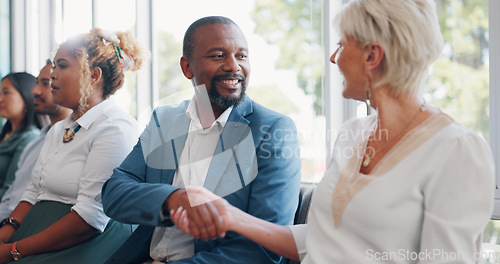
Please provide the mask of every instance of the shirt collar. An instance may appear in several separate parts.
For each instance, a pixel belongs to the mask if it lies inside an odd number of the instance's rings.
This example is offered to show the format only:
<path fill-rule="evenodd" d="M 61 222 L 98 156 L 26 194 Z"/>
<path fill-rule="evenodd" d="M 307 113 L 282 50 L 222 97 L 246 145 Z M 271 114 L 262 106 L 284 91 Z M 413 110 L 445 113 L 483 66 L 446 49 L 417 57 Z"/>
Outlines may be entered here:
<path fill-rule="evenodd" d="M 106 112 L 111 108 L 112 108 L 114 104 L 113 100 L 108 98 L 96 105 L 91 108 L 75 121 L 72 120 L 72 114 L 62 121 L 62 127 L 71 127 L 73 128 L 79 125 L 87 131 L 90 125 Z"/>
<path fill-rule="evenodd" d="M 40 130 L 40 135 L 41 135 L 45 136 L 50 128 L 51 128 L 51 127 L 50 123 L 49 125 L 47 125 Z"/>
<path fill-rule="evenodd" d="M 193 124 L 197 129 L 202 130 L 201 122 L 198 116 L 196 106 L 196 100 L 194 96 L 193 97 L 191 101 L 190 101 L 186 111 L 186 113 L 191 120 Z M 221 130 L 224 127 L 233 109 L 233 106 L 231 106 L 222 113 L 207 130 L 211 130 L 215 125 L 220 126 Z"/>

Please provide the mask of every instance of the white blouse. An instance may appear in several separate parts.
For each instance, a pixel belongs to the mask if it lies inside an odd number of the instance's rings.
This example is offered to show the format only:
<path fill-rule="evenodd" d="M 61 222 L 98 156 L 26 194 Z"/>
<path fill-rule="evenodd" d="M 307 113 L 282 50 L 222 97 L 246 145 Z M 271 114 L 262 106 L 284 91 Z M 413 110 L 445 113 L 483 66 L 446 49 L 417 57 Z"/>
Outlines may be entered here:
<path fill-rule="evenodd" d="M 474 263 L 478 260 L 483 231 L 492 213 L 494 194 L 494 165 L 490 149 L 484 140 L 471 131 L 461 126 L 442 112 L 429 118 L 404 136 L 384 157 L 367 176 L 359 172 L 368 137 L 375 127 L 376 115 L 347 122 L 343 127 L 336 142 L 331 161 L 323 179 L 318 185 L 313 198 L 307 226 L 295 226 L 291 227 L 303 263 Z"/>
<path fill-rule="evenodd" d="M 71 208 L 90 225 L 102 232 L 110 219 L 103 212 L 101 200 L 101 189 L 104 183 L 112 175 L 112 170 L 121 163 L 137 141 L 138 137 L 138 129 L 136 120 L 117 106 L 110 98 L 93 107 L 73 123 L 71 116 L 55 124 L 48 132 L 38 160 L 33 170 L 31 182 L 21 200 L 34 204 L 38 201 L 44 200 L 57 201 L 62 203 L 75 205 Z M 63 137 L 66 127 L 73 131 L 78 125 L 82 126 L 75 134 L 72 141 L 63 144 Z"/>

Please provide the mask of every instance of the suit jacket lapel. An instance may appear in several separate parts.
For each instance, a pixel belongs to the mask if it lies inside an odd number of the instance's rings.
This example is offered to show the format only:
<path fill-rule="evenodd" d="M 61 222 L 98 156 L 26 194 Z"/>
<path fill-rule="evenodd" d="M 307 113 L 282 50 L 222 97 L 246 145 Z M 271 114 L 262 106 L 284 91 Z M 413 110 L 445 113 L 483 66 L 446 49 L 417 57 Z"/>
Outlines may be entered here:
<path fill-rule="evenodd" d="M 170 165 L 166 170 L 162 170 L 162 174 L 163 182 L 170 184 L 172 184 L 175 173 L 178 168 L 178 162 L 183 149 L 187 138 L 187 134 L 189 130 L 190 119 L 185 112 L 188 104 L 186 102 L 185 106 L 182 106 L 176 109 L 178 111 L 173 118 L 160 121 L 162 130 L 164 130 L 163 143 L 163 151 L 164 153 L 163 162 L 169 162 L 174 161 L 174 164 Z"/>
<path fill-rule="evenodd" d="M 189 130 L 190 120 L 188 116 L 184 112 L 174 117 L 170 126 L 171 129 L 167 135 L 167 139 L 171 142 L 168 143 L 172 145 L 174 157 L 176 162 L 176 170 L 178 167 L 178 161 L 180 157 L 186 141 Z"/>
<path fill-rule="evenodd" d="M 249 124 L 251 122 L 244 117 L 252 112 L 251 100 L 248 97 L 240 106 L 233 109 L 223 130 L 219 141 L 216 148 L 204 183 L 204 187 L 213 192 L 217 186 L 227 167 L 231 165 L 234 166 L 237 161 L 234 159 L 235 155 L 234 149 L 242 139 L 246 137 L 250 131 Z M 230 162 L 232 159 L 235 162 Z"/>

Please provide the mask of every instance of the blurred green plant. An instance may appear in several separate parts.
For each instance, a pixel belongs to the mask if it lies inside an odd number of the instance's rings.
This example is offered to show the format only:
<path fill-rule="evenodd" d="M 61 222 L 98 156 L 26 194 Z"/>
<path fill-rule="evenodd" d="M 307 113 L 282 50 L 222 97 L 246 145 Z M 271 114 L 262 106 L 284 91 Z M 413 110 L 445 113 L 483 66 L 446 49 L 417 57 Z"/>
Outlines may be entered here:
<path fill-rule="evenodd" d="M 441 108 L 464 125 L 480 133 L 487 139 L 489 138 L 489 98 L 488 45 L 488 0 L 436 0 L 440 25 L 446 43 L 443 55 L 433 66 L 426 90 L 432 104 Z M 325 54 L 322 45 L 322 0 L 302 1 L 298 0 L 256 0 L 255 8 L 251 15 L 256 24 L 255 32 L 265 38 L 268 43 L 279 46 L 281 52 L 276 67 L 284 69 L 295 69 L 297 73 L 297 80 L 299 87 L 309 94 L 314 96 L 314 108 L 316 114 L 322 115 L 322 79 L 324 68 L 323 62 Z"/>
<path fill-rule="evenodd" d="M 189 93 L 193 90 L 190 81 L 185 78 L 180 67 L 180 62 L 182 47 L 182 43 L 175 40 L 173 34 L 163 31 L 158 31 L 158 41 L 159 45 L 158 50 L 158 58 L 162 58 L 158 62 L 159 99 L 160 100 L 159 104 L 174 103 L 178 103 L 182 100 L 191 98 L 185 98 L 184 94 L 187 92 Z"/>
<path fill-rule="evenodd" d="M 489 80 L 488 57 L 488 1 L 484 0 L 436 0 L 440 26 L 446 43 L 443 54 L 433 66 L 430 77 L 427 84 L 426 91 L 430 95 L 432 104 L 441 108 L 465 126 L 481 134 L 488 140 L 489 136 Z"/>
<path fill-rule="evenodd" d="M 261 36 L 270 44 L 277 45 L 280 49 L 280 56 L 276 64 L 277 69 L 294 69 L 297 73 L 297 79 L 298 85 L 305 93 L 314 96 L 314 107 L 315 113 L 321 115 L 323 106 L 322 93 L 322 78 L 324 70 L 324 49 L 322 43 L 322 12 L 323 0 L 255 0 L 255 8 L 251 14 L 256 24 L 255 33 Z"/>

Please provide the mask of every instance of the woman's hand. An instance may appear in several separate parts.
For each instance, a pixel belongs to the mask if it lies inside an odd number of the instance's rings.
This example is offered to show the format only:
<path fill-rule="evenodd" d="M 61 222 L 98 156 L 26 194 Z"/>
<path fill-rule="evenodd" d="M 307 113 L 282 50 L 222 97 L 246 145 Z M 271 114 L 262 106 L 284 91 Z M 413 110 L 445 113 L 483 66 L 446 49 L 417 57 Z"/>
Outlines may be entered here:
<path fill-rule="evenodd" d="M 176 210 L 174 212 L 173 208 L 170 212 L 170 218 L 177 228 L 183 232 L 184 233 L 193 236 L 193 234 L 189 228 L 189 221 L 187 218 L 187 211 L 181 206 Z"/>
<path fill-rule="evenodd" d="M 233 231 L 240 234 L 274 252 L 278 254 L 294 260 L 299 260 L 298 252 L 292 232 L 288 226 L 282 226 L 269 222 L 248 214 L 231 205 L 224 199 L 200 186 L 186 188 L 187 195 L 189 200 L 189 205 L 194 207 L 207 204 L 211 207 L 215 207 L 214 213 L 218 214 L 217 217 L 222 217 L 222 228 L 224 231 L 219 237 L 225 237 L 225 231 Z M 181 208 L 170 212 L 171 220 L 175 223 L 177 228 L 188 234 L 192 233 L 189 227 L 189 214 L 185 209 Z"/>
<path fill-rule="evenodd" d="M 233 225 L 234 221 L 235 214 L 237 211 L 237 209 L 231 205 L 225 200 L 204 188 L 200 186 L 194 186 L 192 187 L 187 187 L 186 189 L 187 193 L 190 203 L 193 207 L 202 205 L 208 203 L 210 203 L 214 205 L 219 215 L 223 220 L 223 226 L 224 232 L 218 234 L 219 237 L 225 237 L 225 231 L 230 230 Z M 170 215 L 171 219 L 175 224 L 178 229 L 187 234 L 192 235 L 192 232 L 189 228 L 189 216 L 187 212 L 184 208 L 180 207 L 175 211 L 171 210 Z"/>
<path fill-rule="evenodd" d="M 13 260 L 11 254 L 12 244 L 1 244 L 0 247 L 0 263 L 7 263 Z"/>

